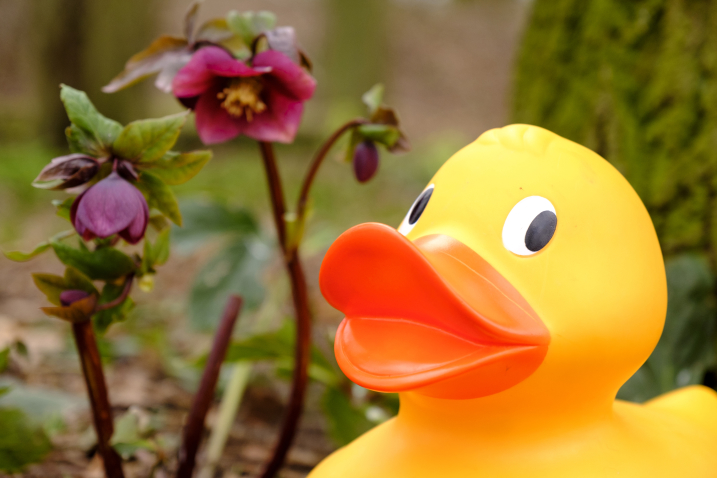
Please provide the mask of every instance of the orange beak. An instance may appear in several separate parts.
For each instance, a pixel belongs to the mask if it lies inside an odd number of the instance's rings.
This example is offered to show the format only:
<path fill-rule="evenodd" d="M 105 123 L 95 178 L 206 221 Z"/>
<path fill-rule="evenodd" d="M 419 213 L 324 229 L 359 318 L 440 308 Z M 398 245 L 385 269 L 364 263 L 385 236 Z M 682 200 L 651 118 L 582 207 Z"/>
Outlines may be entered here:
<path fill-rule="evenodd" d="M 489 264 L 469 247 L 447 235 L 432 235 L 419 238 L 414 244 L 388 225 L 369 223 L 353 227 L 340 236 L 328 250 L 320 271 L 320 287 L 327 301 L 346 315 L 336 334 L 335 353 L 339 366 L 351 380 L 369 389 L 386 392 L 418 391 L 430 396 L 456 399 L 475 398 L 500 392 L 524 380 L 536 370 L 545 357 L 550 339 L 548 330 L 519 292 Z"/>

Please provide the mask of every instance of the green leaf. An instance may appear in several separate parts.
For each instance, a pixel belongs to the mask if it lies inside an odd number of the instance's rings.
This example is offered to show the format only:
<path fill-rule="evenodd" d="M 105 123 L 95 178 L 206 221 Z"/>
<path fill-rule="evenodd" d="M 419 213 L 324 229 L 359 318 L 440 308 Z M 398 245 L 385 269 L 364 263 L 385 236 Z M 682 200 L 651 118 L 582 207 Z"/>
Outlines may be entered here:
<path fill-rule="evenodd" d="M 128 296 L 122 303 L 112 308 L 100 311 L 93 315 L 93 323 L 98 333 L 105 333 L 109 326 L 114 323 L 122 321 L 126 319 L 128 314 L 134 307 L 134 301 Z M 99 301 L 100 305 L 110 302 L 120 297 L 124 289 L 124 283 L 120 284 L 116 284 L 107 282 L 103 288 Z"/>
<path fill-rule="evenodd" d="M 39 243 L 32 251 L 26 253 L 21 251 L 3 251 L 4 256 L 12 261 L 19 262 L 23 262 L 28 261 L 44 252 L 50 248 L 50 243 L 47 241 Z"/>
<path fill-rule="evenodd" d="M 174 228 L 172 233 L 175 245 L 181 250 L 187 252 L 202 244 L 210 238 L 222 235 L 230 235 L 240 237 L 245 235 L 258 233 L 258 224 L 252 213 L 245 209 L 233 209 L 216 202 L 208 202 L 193 200 L 184 200 L 181 205 L 185 225 L 181 228 Z"/>
<path fill-rule="evenodd" d="M 76 197 L 69 197 L 64 200 L 53 200 L 52 203 L 57 209 L 56 211 L 56 215 L 69 221 L 70 221 L 70 215 L 71 207 Z"/>
<path fill-rule="evenodd" d="M 197 41 L 208 41 L 214 43 L 219 43 L 228 40 L 234 36 L 234 34 L 228 26 L 226 19 L 222 18 L 209 19 L 197 29 L 196 36 Z"/>
<path fill-rule="evenodd" d="M 9 361 L 10 347 L 6 347 L 6 348 L 0 351 L 0 373 L 4 372 L 7 367 L 9 363 Z"/>
<path fill-rule="evenodd" d="M 230 11 L 226 17 L 227 23 L 230 29 L 242 38 L 243 42 L 247 45 L 251 45 L 254 39 L 263 32 L 273 29 L 276 24 L 276 16 L 271 12 L 267 11 L 251 12 L 251 11 L 240 13 L 236 11 Z"/>
<path fill-rule="evenodd" d="M 365 138 L 384 145 L 388 148 L 393 147 L 400 138 L 400 131 L 395 126 L 383 124 L 366 124 L 358 127 L 359 133 Z"/>
<path fill-rule="evenodd" d="M 171 152 L 165 154 L 163 158 L 143 167 L 152 167 L 152 173 L 168 185 L 177 185 L 182 184 L 195 176 L 206 164 L 212 157 L 212 152 L 208 150 L 202 151 L 195 151 L 183 153 Z"/>
<path fill-rule="evenodd" d="M 65 85 L 61 85 L 61 91 L 60 96 L 72 125 L 66 132 L 71 148 L 75 152 L 80 152 L 96 156 L 107 155 L 110 147 L 122 130 L 121 124 L 102 115 L 98 112 L 85 93 Z"/>
<path fill-rule="evenodd" d="M 323 408 L 328 421 L 330 435 L 337 445 L 342 446 L 346 445 L 358 437 L 372 428 L 375 425 L 366 418 L 364 407 L 357 407 L 352 404 L 350 398 L 342 391 L 333 387 L 327 387 L 322 402 Z"/>
<path fill-rule="evenodd" d="M 170 239 L 171 229 L 164 229 L 158 236 L 155 242 L 152 246 L 153 261 L 153 265 L 161 265 L 165 264 L 169 257 L 170 251 Z"/>
<path fill-rule="evenodd" d="M 25 414 L 19 409 L 6 408 L 0 410 L 0 449 L 0 470 L 10 473 L 21 472 L 27 464 L 39 462 L 52 449 L 51 443 L 41 428 L 31 426 Z"/>
<path fill-rule="evenodd" d="M 150 163 L 159 159 L 174 145 L 186 120 L 188 111 L 156 119 L 147 119 L 135 121 L 125 126 L 112 145 L 112 150 L 116 156 L 130 160 L 137 163 Z"/>
<path fill-rule="evenodd" d="M 37 288 L 44 294 L 45 294 L 49 302 L 60 307 L 60 293 L 68 289 L 65 278 L 53 274 L 35 273 L 32 274 L 33 280 Z"/>
<path fill-rule="evenodd" d="M 173 222 L 179 226 L 182 226 L 182 218 L 176 198 L 174 194 L 171 190 L 163 181 L 153 174 L 143 171 L 140 174 L 139 179 L 135 184 L 145 196 L 148 202 L 149 208 L 155 208 L 161 212 Z"/>
<path fill-rule="evenodd" d="M 239 239 L 223 250 L 209 261 L 196 275 L 189 298 L 189 315 L 190 323 L 195 329 L 204 330 L 213 329 L 217 324 L 225 304 L 228 295 L 233 293 L 243 296 L 245 311 L 251 310 L 259 306 L 263 300 L 265 291 L 260 277 L 266 266 L 272 258 L 272 250 L 268 245 L 256 239 L 248 241 Z"/>
<path fill-rule="evenodd" d="M 66 288 L 74 290 L 81 290 L 91 294 L 99 294 L 91 280 L 83 273 L 73 267 L 67 267 L 65 271 L 64 277 Z"/>
<path fill-rule="evenodd" d="M 135 266 L 134 262 L 130 257 L 118 250 L 113 248 L 103 248 L 93 251 L 77 249 L 54 240 L 51 244 L 59 260 L 64 264 L 75 268 L 93 280 L 113 280 L 126 275 L 135 270 Z"/>
<path fill-rule="evenodd" d="M 373 115 L 376 110 L 380 107 L 383 101 L 384 89 L 384 85 L 379 83 L 372 87 L 372 88 L 362 95 L 362 100 L 364 104 L 368 107 L 370 115 Z"/>

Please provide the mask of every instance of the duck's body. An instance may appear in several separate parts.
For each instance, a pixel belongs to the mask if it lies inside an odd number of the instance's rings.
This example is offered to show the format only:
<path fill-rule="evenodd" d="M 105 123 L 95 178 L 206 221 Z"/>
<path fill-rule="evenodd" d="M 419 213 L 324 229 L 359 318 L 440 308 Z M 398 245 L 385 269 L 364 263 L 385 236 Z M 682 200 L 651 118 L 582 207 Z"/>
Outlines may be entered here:
<path fill-rule="evenodd" d="M 543 478 L 598 478 L 615 476 L 629 478 L 675 478 L 679 477 L 704 478 L 717 476 L 717 394 L 710 389 L 698 386 L 674 392 L 643 405 L 617 400 L 605 417 L 593 423 L 577 423 L 574 430 L 553 430 L 549 418 L 537 429 L 526 429 L 523 423 L 501 423 L 462 415 L 448 417 L 416 408 L 415 412 L 434 419 L 432 424 L 403 417 L 407 403 L 402 400 L 402 409 L 398 416 L 380 425 L 330 456 L 313 471 L 310 478 L 408 478 L 437 477 L 464 478 L 515 478 L 520 477 Z"/>
<path fill-rule="evenodd" d="M 337 333 L 335 351 L 339 365 L 349 378 L 368 389 L 400 393 L 400 414 L 332 455 L 312 471 L 311 478 L 403 478 L 524 477 L 717 478 L 717 393 L 704 387 L 689 387 L 640 405 L 614 400 L 619 388 L 650 355 L 663 329 L 667 298 L 664 262 L 650 217 L 633 189 L 611 165 L 590 150 L 536 127 L 515 125 L 489 131 L 448 160 L 413 206 L 398 230 L 379 224 L 361 224 L 341 235 L 326 254 L 320 276 L 321 290 L 332 305 L 347 315 Z"/>

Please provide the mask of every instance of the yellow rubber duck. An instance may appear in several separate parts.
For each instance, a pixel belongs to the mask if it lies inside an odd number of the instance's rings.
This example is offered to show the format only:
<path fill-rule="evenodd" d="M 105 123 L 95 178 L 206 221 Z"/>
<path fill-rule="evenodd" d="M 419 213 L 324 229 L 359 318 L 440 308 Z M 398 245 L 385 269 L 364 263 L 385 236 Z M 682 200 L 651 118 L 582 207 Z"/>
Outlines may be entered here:
<path fill-rule="evenodd" d="M 400 393 L 400 413 L 328 457 L 310 474 L 310 478 L 465 478 L 717 477 L 717 393 L 700 385 L 675 391 L 640 405 L 614 399 L 619 388 L 647 359 L 661 335 L 666 311 L 667 295 L 663 259 L 650 217 L 634 190 L 616 169 L 594 152 L 543 129 L 521 124 L 488 131 L 448 160 L 413 205 L 398 230 L 374 222 L 357 226 L 342 234 L 327 252 L 320 274 L 320 286 L 327 300 L 346 315 L 336 335 L 335 350 L 339 365 L 349 378 L 368 389 Z"/>

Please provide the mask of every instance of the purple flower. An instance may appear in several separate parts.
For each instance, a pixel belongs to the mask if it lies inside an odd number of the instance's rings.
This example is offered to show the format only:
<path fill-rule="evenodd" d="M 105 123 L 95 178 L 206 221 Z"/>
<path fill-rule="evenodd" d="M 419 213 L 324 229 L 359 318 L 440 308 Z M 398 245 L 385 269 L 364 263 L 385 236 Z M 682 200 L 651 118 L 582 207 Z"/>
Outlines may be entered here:
<path fill-rule="evenodd" d="M 59 297 L 61 305 L 66 307 L 72 304 L 89 296 L 90 294 L 84 291 L 80 290 L 65 290 L 60 293 Z"/>
<path fill-rule="evenodd" d="M 219 47 L 209 46 L 198 50 L 187 64 L 176 75 L 172 84 L 173 93 L 182 103 L 195 111 L 197 130 L 200 138 L 205 144 L 220 143 L 241 135 L 247 136 L 260 141 L 289 143 L 293 140 L 297 132 L 303 110 L 303 102 L 312 97 L 316 84 L 314 78 L 286 55 L 278 51 L 270 50 L 259 53 L 253 57 L 250 66 L 232 57 L 230 53 Z"/>
<path fill-rule="evenodd" d="M 140 191 L 116 172 L 112 172 L 109 176 L 92 186 L 76 198 L 72 205 L 71 212 L 71 220 L 78 233 L 87 241 L 97 237 L 104 238 L 117 234 L 130 244 L 134 244 L 140 241 L 144 236 L 148 222 L 149 214 L 147 202 Z"/>
<path fill-rule="evenodd" d="M 354 151 L 353 162 L 354 172 L 358 181 L 362 183 L 369 181 L 376 173 L 379 165 L 379 154 L 376 145 L 371 141 L 363 141 L 357 145 Z"/>

